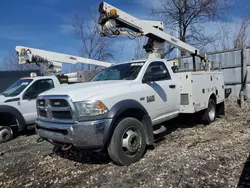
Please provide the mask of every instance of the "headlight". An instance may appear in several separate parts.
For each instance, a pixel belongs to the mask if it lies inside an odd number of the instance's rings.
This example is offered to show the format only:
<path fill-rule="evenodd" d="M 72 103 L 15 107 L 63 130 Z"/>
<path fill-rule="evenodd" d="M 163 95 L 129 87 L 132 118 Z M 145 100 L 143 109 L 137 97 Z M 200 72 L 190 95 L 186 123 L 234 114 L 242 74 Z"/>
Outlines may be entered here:
<path fill-rule="evenodd" d="M 80 102 L 76 102 L 75 105 L 78 112 L 79 117 L 81 118 L 93 116 L 100 116 L 105 115 L 108 111 L 108 110 L 104 104 L 100 101 L 82 101 Z"/>

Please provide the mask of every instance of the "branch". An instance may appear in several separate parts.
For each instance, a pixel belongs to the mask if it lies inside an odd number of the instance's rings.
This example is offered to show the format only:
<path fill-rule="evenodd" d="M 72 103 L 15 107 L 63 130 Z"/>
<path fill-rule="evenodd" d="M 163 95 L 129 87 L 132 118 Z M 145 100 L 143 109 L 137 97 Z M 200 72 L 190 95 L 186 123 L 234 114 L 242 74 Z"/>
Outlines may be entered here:
<path fill-rule="evenodd" d="M 171 53 L 175 48 L 176 47 L 173 47 L 169 46 L 167 50 L 163 53 L 162 58 L 163 58 Z"/>
<path fill-rule="evenodd" d="M 244 48 L 242 47 L 246 46 L 248 35 L 248 28 L 250 24 L 250 18 L 248 17 L 243 17 L 242 19 L 241 17 L 240 24 L 240 29 L 235 31 L 237 32 L 236 33 L 234 37 L 234 48 Z"/>
<path fill-rule="evenodd" d="M 175 29 L 176 22 L 178 23 L 180 38 L 184 42 L 188 41 L 191 44 L 195 44 L 199 46 L 212 42 L 216 39 L 213 37 L 208 37 L 203 35 L 204 31 L 204 28 L 201 29 L 197 28 L 191 35 L 188 31 L 192 31 L 192 27 L 196 27 L 200 23 L 204 23 L 210 21 L 215 20 L 220 17 L 227 7 L 229 7 L 228 4 L 229 0 L 161 0 L 160 6 L 152 9 L 151 11 L 153 15 L 164 19 L 165 25 L 171 29 Z"/>
<path fill-rule="evenodd" d="M 81 55 L 88 58 L 92 59 L 101 60 L 105 60 L 109 59 L 113 56 L 112 45 L 109 43 L 107 38 L 100 37 L 97 29 L 97 25 L 96 21 L 97 19 L 96 15 L 92 14 L 90 10 L 88 11 L 83 12 L 85 13 L 78 13 L 74 14 L 70 22 L 72 26 L 73 30 L 73 32 L 76 38 L 81 41 L 82 46 L 81 47 Z M 84 69 L 84 65 L 81 65 L 82 69 Z M 92 68 L 90 67 L 92 66 L 88 65 L 88 69 Z"/>
<path fill-rule="evenodd" d="M 6 70 L 12 71 L 17 70 L 40 70 L 40 66 L 39 68 L 36 64 L 28 64 L 20 65 L 18 62 L 18 58 L 15 52 L 11 52 L 3 58 L 3 69 Z"/>

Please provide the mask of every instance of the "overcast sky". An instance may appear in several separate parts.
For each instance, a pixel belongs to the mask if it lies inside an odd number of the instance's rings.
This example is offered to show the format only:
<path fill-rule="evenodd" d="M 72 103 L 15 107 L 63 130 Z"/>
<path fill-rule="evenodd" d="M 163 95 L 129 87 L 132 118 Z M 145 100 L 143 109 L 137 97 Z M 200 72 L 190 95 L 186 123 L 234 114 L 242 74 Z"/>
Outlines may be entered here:
<path fill-rule="evenodd" d="M 68 30 L 69 26 L 67 20 L 76 12 L 84 10 L 89 6 L 96 14 L 98 11 L 98 6 L 101 1 L 97 0 L 25 0 L 21 1 L 13 0 L 1 1 L 0 12 L 0 66 L 1 64 L 1 59 L 16 48 L 15 46 L 20 45 L 48 50 L 75 55 L 78 55 L 80 44 Z M 107 2 L 131 14 L 143 19 L 146 19 L 151 7 L 155 4 L 156 0 L 108 0 Z M 227 15 L 228 23 L 229 26 L 234 24 L 241 16 L 246 15 L 250 16 L 250 12 L 249 8 L 250 4 L 250 0 L 235 0 L 234 7 L 230 9 Z M 131 51 L 132 44 L 128 39 L 124 40 L 124 50 L 121 60 L 130 60 L 133 56 L 134 51 Z M 206 30 L 207 33 L 211 33 L 226 22 L 219 21 L 214 23 L 210 23 L 208 28 Z M 115 41 L 118 47 L 123 42 L 119 38 L 119 42 Z"/>

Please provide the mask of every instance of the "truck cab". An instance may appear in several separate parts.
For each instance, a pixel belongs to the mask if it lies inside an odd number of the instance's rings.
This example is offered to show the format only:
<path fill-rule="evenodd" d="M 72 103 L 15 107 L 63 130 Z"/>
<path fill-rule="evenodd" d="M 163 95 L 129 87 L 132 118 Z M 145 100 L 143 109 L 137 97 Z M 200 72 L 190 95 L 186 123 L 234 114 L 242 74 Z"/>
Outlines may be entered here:
<path fill-rule="evenodd" d="M 56 76 L 37 76 L 32 73 L 29 77 L 22 78 L 13 83 L 10 87 L 0 94 L 0 120 L 1 118 L 0 127 L 0 143 L 8 140 L 12 138 L 14 131 L 19 132 L 24 130 L 30 125 L 34 125 L 36 118 L 37 120 L 36 104 L 36 100 L 37 96 L 43 92 L 48 90 L 59 86 L 60 84 Z"/>
<path fill-rule="evenodd" d="M 88 83 L 73 84 L 75 85 L 51 90 L 40 95 L 39 96 L 46 98 L 47 95 L 54 96 L 66 95 L 71 98 L 74 102 L 80 102 L 84 100 L 98 100 L 105 102 L 105 106 L 110 109 L 119 101 L 131 100 L 136 101 L 145 108 L 150 115 L 153 124 L 157 124 L 174 117 L 178 116 L 179 111 L 180 97 L 179 95 L 180 91 L 180 85 L 167 61 L 162 59 L 152 59 L 150 60 L 140 60 L 117 64 L 105 69 L 99 73 Z"/>

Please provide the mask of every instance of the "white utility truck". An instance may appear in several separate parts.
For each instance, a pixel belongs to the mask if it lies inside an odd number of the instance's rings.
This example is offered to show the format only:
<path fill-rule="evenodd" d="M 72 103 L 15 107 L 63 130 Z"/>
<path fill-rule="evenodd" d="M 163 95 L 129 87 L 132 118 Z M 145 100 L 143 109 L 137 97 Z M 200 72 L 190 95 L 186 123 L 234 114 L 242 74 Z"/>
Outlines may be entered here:
<path fill-rule="evenodd" d="M 20 46 L 16 46 L 16 50 L 19 57 L 19 64 L 34 63 L 45 65 L 46 73 L 51 76 L 37 76 L 33 73 L 28 77 L 19 79 L 8 88 L 4 92 L 0 94 L 0 143 L 10 140 L 13 136 L 13 132 L 19 132 L 24 130 L 28 127 L 30 127 L 34 125 L 37 118 L 36 105 L 36 99 L 39 94 L 50 89 L 55 88 L 61 87 L 66 85 L 79 82 L 78 81 L 77 77 L 72 77 L 73 73 L 61 75 L 62 63 L 76 64 L 77 62 L 82 63 L 90 64 L 107 67 L 112 65 L 109 63 L 103 62 L 65 54 L 58 53 L 37 49 Z"/>
<path fill-rule="evenodd" d="M 145 49 L 148 54 L 149 59 L 132 61 L 119 64 L 113 65 L 101 71 L 89 83 L 81 83 L 50 90 L 39 95 L 37 101 L 37 106 L 38 118 L 36 128 L 37 134 L 44 140 L 48 141 L 64 150 L 68 150 L 72 148 L 90 149 L 96 151 L 107 150 L 112 160 L 119 165 L 129 165 L 137 161 L 144 155 L 147 145 L 153 145 L 154 139 L 154 127 L 174 118 L 183 113 L 187 114 L 202 113 L 202 119 L 205 124 L 213 122 L 221 109 L 223 109 L 225 96 L 224 91 L 224 81 L 222 72 L 202 71 L 177 73 L 169 61 L 161 58 L 164 43 L 167 42 L 190 53 L 194 56 L 205 58 L 197 49 L 169 35 L 163 31 L 163 24 L 159 22 L 140 20 L 106 3 L 101 3 L 99 9 L 100 13 L 99 26 L 101 36 L 123 35 L 146 36 L 149 38 Z"/>

